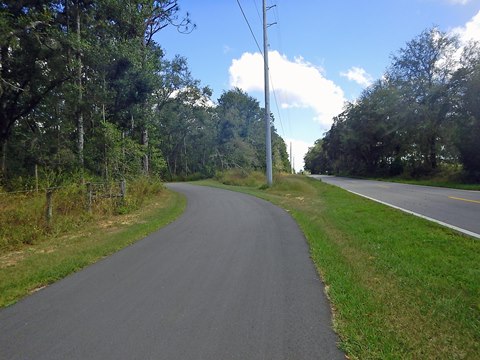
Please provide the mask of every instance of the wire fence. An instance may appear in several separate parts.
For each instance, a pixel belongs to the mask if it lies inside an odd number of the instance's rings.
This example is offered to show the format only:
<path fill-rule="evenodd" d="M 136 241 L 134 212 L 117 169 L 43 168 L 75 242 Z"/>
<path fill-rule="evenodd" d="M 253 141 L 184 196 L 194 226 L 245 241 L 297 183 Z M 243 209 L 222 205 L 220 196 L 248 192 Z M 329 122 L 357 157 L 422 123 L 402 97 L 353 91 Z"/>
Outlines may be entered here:
<path fill-rule="evenodd" d="M 115 182 L 88 182 L 83 185 L 79 185 L 78 189 L 84 196 L 83 201 L 71 205 L 74 207 L 82 206 L 87 213 L 92 213 L 93 204 L 101 199 L 119 199 L 122 204 L 125 201 L 127 185 L 126 179 Z M 47 225 L 50 225 L 55 214 L 55 199 L 54 194 L 59 191 L 72 188 L 72 184 L 65 186 L 55 186 L 49 187 L 7 192 L 0 192 L 0 196 L 6 201 L 17 201 L 19 195 L 34 196 L 36 197 L 45 196 L 45 206 L 44 217 Z"/>

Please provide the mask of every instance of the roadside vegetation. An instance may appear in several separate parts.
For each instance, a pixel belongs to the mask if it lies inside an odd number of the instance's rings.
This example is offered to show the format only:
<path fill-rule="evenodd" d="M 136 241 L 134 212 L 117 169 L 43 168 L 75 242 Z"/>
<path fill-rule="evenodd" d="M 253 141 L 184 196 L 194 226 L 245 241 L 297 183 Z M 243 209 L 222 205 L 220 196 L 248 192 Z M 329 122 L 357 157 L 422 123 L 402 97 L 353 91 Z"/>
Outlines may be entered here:
<path fill-rule="evenodd" d="M 277 175 L 271 188 L 262 187 L 255 174 L 252 178 L 238 172 L 218 174 L 217 181 L 204 181 L 200 183 L 245 192 L 268 200 L 286 209 L 298 223 L 307 239 L 310 249 L 311 256 L 325 284 L 327 293 L 332 305 L 335 329 L 341 337 L 341 346 L 352 359 L 474 359 L 480 352 L 480 268 L 480 242 L 433 223 L 378 204 L 316 180 L 298 176 Z"/>
<path fill-rule="evenodd" d="M 188 13 L 180 8 L 178 0 L 154 1 L 73 1 L 2 1 L 0 20 L 0 210 L 0 306 L 11 303 L 31 290 L 52 282 L 141 237 L 179 214 L 182 200 L 164 189 L 159 180 L 190 180 L 213 176 L 218 169 L 263 169 L 265 156 L 265 130 L 264 112 L 257 100 L 238 88 L 225 90 L 215 103 L 210 89 L 192 76 L 186 58 L 179 55 L 168 56 L 156 37 L 166 26 L 188 34 L 196 28 Z M 272 148 L 275 172 L 290 168 L 284 140 L 277 134 L 272 116 Z M 118 184 L 127 181 L 127 196 L 118 197 Z"/>
<path fill-rule="evenodd" d="M 305 157 L 305 169 L 315 174 L 319 173 L 352 176 L 408 179 L 412 181 L 428 181 L 435 185 L 480 184 L 480 178 L 480 106 L 480 42 L 465 44 L 455 37 L 436 28 L 429 28 L 414 38 L 392 56 L 392 62 L 380 79 L 364 90 L 358 99 L 345 105 L 344 111 L 334 118 L 330 130 L 310 148 Z"/>
<path fill-rule="evenodd" d="M 467 190 L 471 190 L 480 191 L 480 183 L 464 183 L 456 178 L 451 178 L 449 179 L 442 176 L 440 177 L 431 177 L 427 179 L 414 179 L 406 177 L 378 178 L 374 180 L 395 182 L 409 184 L 427 186 L 440 187 L 456 189 Z"/>
<path fill-rule="evenodd" d="M 143 180 L 131 184 L 124 204 L 114 204 L 114 200 L 108 199 L 96 201 L 91 214 L 86 214 L 83 205 L 84 198 L 75 186 L 69 186 L 56 194 L 56 214 L 52 219 L 52 223 L 48 227 L 44 222 L 44 196 L 26 195 L 0 196 L 0 204 L 2 208 L 0 219 L 2 225 L 0 229 L 0 307 L 8 306 L 31 292 L 54 282 L 131 244 L 172 221 L 182 213 L 186 203 L 183 197 L 164 188 L 161 183 L 150 183 Z"/>
<path fill-rule="evenodd" d="M 302 177 L 277 175 L 272 189 L 263 184 L 265 149 L 264 114 L 259 102 L 239 88 L 223 92 L 215 104 L 211 98 L 212 90 L 193 77 L 183 56 L 165 57 L 165 50 L 154 39 L 167 25 L 187 34 L 195 28 L 188 14 L 180 11 L 177 0 L 124 2 L 106 0 L 90 1 L 42 1 L 30 2 L 4 1 L 0 14 L 0 209 L 0 306 L 6 306 L 34 290 L 51 283 L 127 245 L 174 219 L 183 210 L 184 200 L 151 179 L 186 180 L 217 176 L 206 184 L 244 191 L 269 200 L 287 209 L 301 226 L 310 244 L 312 258 L 324 280 L 334 308 L 335 327 L 342 338 L 342 346 L 353 359 L 465 359 L 478 357 L 480 350 L 479 242 L 444 228 L 357 197 L 339 189 Z M 386 74 L 334 119 L 332 128 L 310 149 L 305 159 L 306 170 L 358 176 L 404 176 L 414 179 L 430 179 L 448 168 L 458 169 L 462 181 L 478 184 L 480 177 L 480 97 L 480 46 L 472 43 L 465 47 L 458 63 L 459 42 L 434 28 L 424 31 L 398 52 Z M 85 184 L 89 181 L 106 183 L 129 182 L 125 199 L 96 200 L 91 211 L 85 211 Z M 290 169 L 285 143 L 276 131 L 271 117 L 273 168 L 278 173 Z M 45 190 L 54 188 L 51 220 L 45 218 Z"/>

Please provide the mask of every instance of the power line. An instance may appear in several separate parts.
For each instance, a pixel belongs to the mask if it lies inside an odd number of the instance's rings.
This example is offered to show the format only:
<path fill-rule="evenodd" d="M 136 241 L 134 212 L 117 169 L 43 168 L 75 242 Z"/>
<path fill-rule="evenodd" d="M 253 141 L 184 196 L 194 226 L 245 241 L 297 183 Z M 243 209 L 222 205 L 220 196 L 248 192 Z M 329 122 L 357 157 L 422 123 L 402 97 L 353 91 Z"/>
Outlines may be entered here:
<path fill-rule="evenodd" d="M 283 125 L 282 119 L 276 95 L 275 86 L 274 88 L 273 80 L 271 74 L 270 75 L 270 81 L 272 85 L 272 90 L 274 97 L 275 102 L 278 115 L 280 121 L 281 129 L 282 127 L 282 132 L 284 136 L 286 135 L 285 132 Z"/>
<path fill-rule="evenodd" d="M 262 18 L 259 11 L 257 4 L 257 0 L 253 0 L 254 5 L 256 9 L 256 10 L 260 23 L 262 23 Z"/>
<path fill-rule="evenodd" d="M 282 54 L 284 53 L 283 48 L 281 32 L 281 28 L 280 25 L 277 25 L 276 28 L 277 37 L 279 50 Z M 279 9 L 277 2 L 275 2 L 274 10 L 274 14 L 275 20 L 278 24 L 281 24 Z M 292 129 L 291 125 L 290 112 L 288 108 L 286 111 L 286 115 L 289 133 L 291 138 L 292 136 Z"/>
<path fill-rule="evenodd" d="M 239 0 L 237 0 L 237 3 L 242 13 L 245 20 L 254 39 L 256 44 L 259 51 L 262 55 L 263 57 L 263 53 L 259 44 L 252 29 L 244 11 Z"/>
<path fill-rule="evenodd" d="M 268 76 L 269 81 L 272 85 L 272 90 L 274 97 L 275 103 L 282 132 L 285 137 L 286 134 L 284 128 L 281 114 L 272 77 L 270 73 Z M 248 26 L 252 36 L 254 39 L 258 49 L 265 61 L 265 55 L 262 51 L 256 38 L 251 26 L 239 0 L 236 1 Z M 265 47 L 264 51 L 268 52 L 267 44 L 265 43 L 266 39 L 265 36 L 266 28 L 269 25 L 264 24 L 264 47 Z M 269 172 L 268 167 L 269 169 L 268 158 L 267 160 L 267 178 L 269 183 L 271 183 L 271 176 L 268 175 Z M 256 0 L 253 0 L 257 13 L 260 19 L 260 14 L 257 5 Z M 268 101 L 266 98 L 266 110 L 269 111 Z M 264 10 L 263 8 L 264 14 L 266 10 L 265 7 L 265 3 L 263 4 Z M 266 82 L 265 86 L 267 92 L 268 86 Z M 278 12 L 275 17 L 278 19 Z M 268 8 L 276 7 L 276 5 Z M 264 70 L 268 73 L 268 69 Z M 268 64 L 265 65 L 268 67 Z M 277 22 L 273 23 L 276 24 Z M 271 169 L 271 163 L 270 166 Z"/>

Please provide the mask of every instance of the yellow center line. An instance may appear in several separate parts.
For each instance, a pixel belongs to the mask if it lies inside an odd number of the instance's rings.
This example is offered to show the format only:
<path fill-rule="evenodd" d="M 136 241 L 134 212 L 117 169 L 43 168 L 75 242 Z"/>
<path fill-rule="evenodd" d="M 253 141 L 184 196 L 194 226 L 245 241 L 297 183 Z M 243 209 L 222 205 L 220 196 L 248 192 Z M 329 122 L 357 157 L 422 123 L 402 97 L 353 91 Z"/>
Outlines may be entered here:
<path fill-rule="evenodd" d="M 450 200 L 451 199 L 462 201 L 476 203 L 480 204 L 480 201 L 476 200 L 472 200 L 468 199 L 460 198 L 449 196 Z"/>
<path fill-rule="evenodd" d="M 377 185 L 377 186 L 382 188 L 389 189 L 390 187 L 391 186 L 383 185 Z"/>

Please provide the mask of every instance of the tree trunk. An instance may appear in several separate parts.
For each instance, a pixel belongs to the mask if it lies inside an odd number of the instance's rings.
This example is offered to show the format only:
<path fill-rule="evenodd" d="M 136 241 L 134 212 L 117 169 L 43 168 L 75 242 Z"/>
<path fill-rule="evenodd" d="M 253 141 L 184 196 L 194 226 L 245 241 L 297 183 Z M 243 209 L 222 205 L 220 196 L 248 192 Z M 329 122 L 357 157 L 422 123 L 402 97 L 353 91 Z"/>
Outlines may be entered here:
<path fill-rule="evenodd" d="M 80 45 L 81 37 L 80 9 L 79 0 L 77 0 L 76 5 L 76 28 L 78 45 L 77 54 L 77 84 L 78 88 L 77 103 L 76 115 L 77 125 L 77 143 L 78 157 L 80 168 L 83 173 L 84 161 L 84 124 L 82 106 L 83 99 L 82 78 L 82 65 Z"/>
<path fill-rule="evenodd" d="M 142 131 L 142 139 L 141 137 L 142 144 L 144 148 L 144 153 L 142 161 L 143 167 L 143 171 L 144 175 L 148 175 L 149 173 L 149 165 L 148 146 L 148 131 L 145 127 Z"/>
<path fill-rule="evenodd" d="M 188 176 L 188 172 L 187 157 L 186 139 L 186 138 L 185 136 L 184 139 L 184 148 L 185 164 L 185 176 Z"/>
<path fill-rule="evenodd" d="M 432 171 L 433 170 L 437 168 L 437 162 L 436 143 L 436 137 L 434 136 L 430 139 L 429 144 L 429 160 Z"/>
<path fill-rule="evenodd" d="M 7 141 L 5 138 L 4 140 L 0 140 L 1 144 L 2 157 L 1 160 L 1 168 L 0 178 L 5 177 L 6 175 L 6 168 L 7 150 Z"/>

